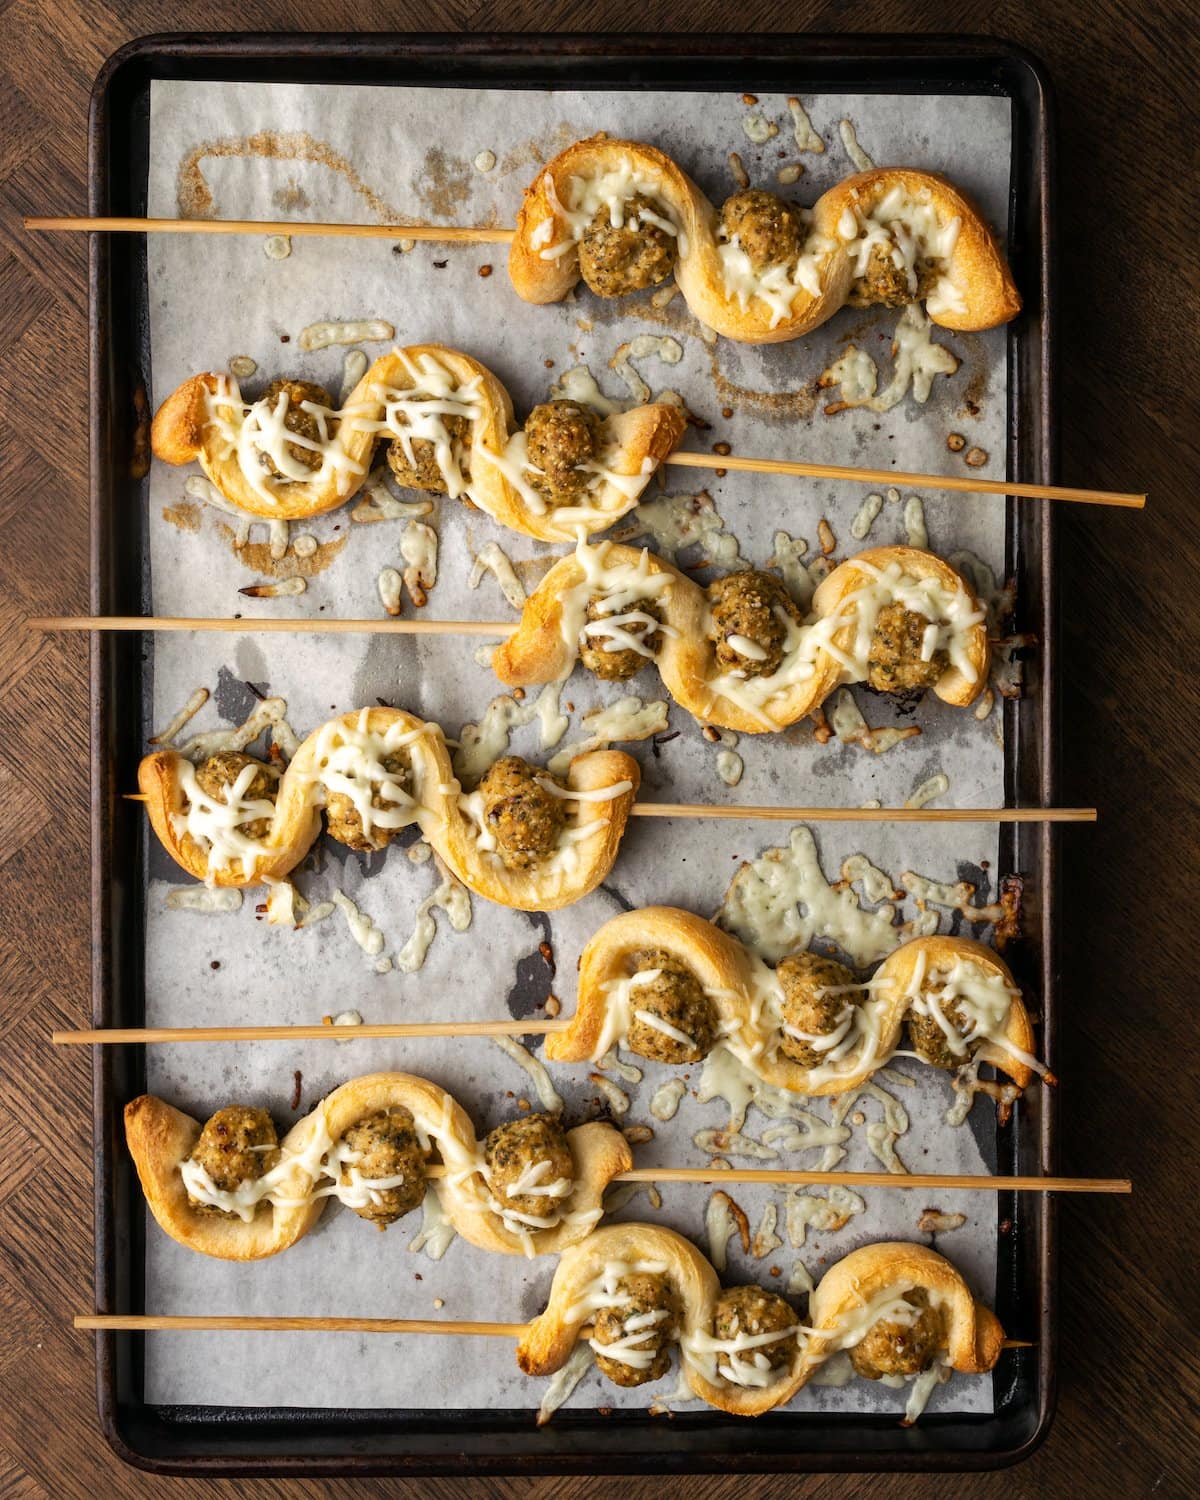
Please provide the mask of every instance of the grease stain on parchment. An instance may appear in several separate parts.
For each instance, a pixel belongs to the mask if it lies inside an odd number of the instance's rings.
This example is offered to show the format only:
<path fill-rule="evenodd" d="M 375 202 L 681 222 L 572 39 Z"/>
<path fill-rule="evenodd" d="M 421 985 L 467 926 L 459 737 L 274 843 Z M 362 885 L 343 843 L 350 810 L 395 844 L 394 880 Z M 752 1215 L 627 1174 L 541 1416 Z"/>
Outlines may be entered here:
<path fill-rule="evenodd" d="M 204 172 L 204 163 L 212 160 L 252 158 L 310 163 L 324 167 L 340 176 L 381 222 L 400 225 L 415 221 L 397 211 L 369 184 L 360 176 L 350 161 L 328 144 L 303 131 L 289 132 L 263 130 L 247 136 L 222 138 L 196 146 L 183 157 L 177 174 L 177 202 L 180 215 L 185 218 L 212 218 L 218 215 L 216 200 Z"/>
<path fill-rule="evenodd" d="M 238 548 L 234 529 L 222 523 L 218 523 L 218 533 L 236 557 L 257 574 L 275 579 L 284 579 L 296 576 L 311 578 L 329 567 L 346 544 L 349 536 L 342 536 L 320 544 L 311 556 L 298 556 L 290 550 L 281 558 L 272 558 L 269 542 L 248 542 Z"/>

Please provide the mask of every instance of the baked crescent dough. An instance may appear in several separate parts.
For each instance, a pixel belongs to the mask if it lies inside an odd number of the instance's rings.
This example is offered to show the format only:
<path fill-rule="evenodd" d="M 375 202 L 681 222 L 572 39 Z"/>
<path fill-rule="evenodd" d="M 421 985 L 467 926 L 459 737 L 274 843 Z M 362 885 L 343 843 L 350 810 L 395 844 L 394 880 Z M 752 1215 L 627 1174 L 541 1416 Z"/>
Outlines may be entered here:
<path fill-rule="evenodd" d="M 308 478 L 275 478 L 261 464 L 264 449 L 281 468 L 281 451 L 293 437 L 264 401 L 246 404 L 233 377 L 210 373 L 194 376 L 163 402 L 151 425 L 151 446 L 156 456 L 176 466 L 197 461 L 223 497 L 244 511 L 269 519 L 304 519 L 344 505 L 366 480 L 377 442 L 413 435 L 412 420 L 435 448 L 445 494 L 469 501 L 506 527 L 548 541 L 574 540 L 581 526 L 587 534 L 605 529 L 635 506 L 650 476 L 680 441 L 687 423 L 681 407 L 653 402 L 605 417 L 600 423 L 596 479 L 577 504 L 557 505 L 533 488 L 525 468 L 524 435 L 515 420 L 511 396 L 496 376 L 471 356 L 438 343 L 400 347 L 374 361 L 339 411 L 322 409 L 321 469 Z M 455 446 L 442 418 L 447 414 L 464 418 L 469 435 Z"/>
<path fill-rule="evenodd" d="M 671 224 L 678 248 L 674 275 L 693 314 L 717 333 L 741 342 L 764 343 L 794 340 L 829 320 L 847 301 L 873 245 L 885 242 L 890 255 L 903 259 L 916 301 L 917 259 L 934 261 L 939 276 L 925 303 L 932 321 L 956 330 L 984 330 L 1008 321 L 1021 309 L 1020 298 L 997 240 L 971 200 L 941 175 L 902 168 L 878 168 L 850 176 L 824 193 L 807 213 L 804 245 L 791 273 L 778 266 L 758 275 L 734 246 L 721 244 L 719 212 L 685 172 L 653 146 L 597 135 L 572 145 L 548 163 L 525 193 L 510 251 L 510 275 L 520 297 L 535 304 L 561 301 L 581 278 L 578 243 L 595 209 L 605 205 L 619 222 L 621 206 L 636 194 L 652 200 Z M 906 233 L 896 237 L 887 226 L 904 224 Z"/>
<path fill-rule="evenodd" d="M 156 836 L 178 864 L 197 879 L 219 886 L 250 887 L 283 878 L 300 863 L 320 833 L 332 757 L 345 754 L 357 785 L 367 788 L 380 782 L 384 755 L 400 748 L 410 757 L 411 781 L 403 804 L 396 803 L 392 828 L 414 823 L 455 876 L 472 891 L 502 905 L 529 911 L 557 909 L 577 901 L 601 883 L 611 871 L 640 781 L 640 768 L 634 758 L 615 750 L 591 751 L 572 760 L 566 778 L 569 824 L 556 851 L 523 870 L 509 869 L 481 844 L 453 769 L 441 727 L 399 709 L 378 707 L 344 713 L 311 733 L 280 776 L 270 827 L 262 838 L 250 839 L 237 830 L 240 809 L 204 796 L 191 762 L 174 750 L 155 751 L 140 762 L 138 780 Z"/>
<path fill-rule="evenodd" d="M 676 958 L 699 980 L 717 1016 L 720 1044 L 768 1085 L 811 1096 L 845 1094 L 867 1081 L 901 1045 L 903 1023 L 924 978 L 942 973 L 966 984 L 973 974 L 991 982 L 979 1012 L 990 1028 L 973 1054 L 1004 1072 L 1023 1090 L 1041 1067 L 1032 1056 L 1035 1043 L 1032 1025 L 1015 981 L 1004 962 L 986 945 L 963 937 L 920 937 L 903 944 L 882 963 L 870 981 L 842 1047 L 833 1050 L 827 1063 L 808 1068 L 779 1051 L 782 987 L 774 971 L 733 936 L 691 912 L 658 905 L 623 913 L 606 922 L 593 936 L 580 957 L 577 1007 L 568 1027 L 547 1037 L 546 1058 L 559 1062 L 594 1061 L 626 1039 L 636 1000 L 633 957 L 642 952 L 661 949 Z"/>
<path fill-rule="evenodd" d="M 798 1323 L 798 1347 L 790 1369 L 762 1388 L 738 1384 L 720 1373 L 719 1356 L 727 1349 L 712 1338 L 714 1314 L 721 1289 L 715 1269 L 691 1242 L 670 1229 L 639 1223 L 606 1225 L 563 1253 L 555 1272 L 546 1309 L 530 1323 L 518 1346 L 517 1359 L 522 1372 L 536 1376 L 550 1375 L 564 1365 L 594 1309 L 594 1289 L 612 1263 L 659 1267 L 672 1284 L 679 1306 L 678 1336 L 685 1377 L 696 1397 L 732 1415 L 757 1416 L 787 1404 L 831 1354 L 856 1342 L 875 1322 L 888 1301 L 921 1287 L 944 1315 L 945 1346 L 940 1357 L 961 1373 L 981 1373 L 996 1366 L 1005 1334 L 994 1313 L 975 1300 L 956 1269 L 940 1255 L 924 1246 L 902 1242 L 877 1243 L 851 1252 L 827 1271 L 813 1294 L 807 1324 Z"/>
<path fill-rule="evenodd" d="M 714 647 L 712 618 L 707 591 L 670 564 L 644 550 L 603 542 L 593 546 L 581 539 L 574 552 L 555 562 L 526 602 L 516 631 L 493 652 L 492 668 L 506 686 L 528 686 L 567 678 L 574 667 L 583 631 L 590 600 L 604 598 L 652 602 L 663 617 L 656 650 L 641 653 L 652 658 L 671 697 L 701 722 L 750 734 L 787 728 L 818 708 L 839 685 L 866 679 L 875 622 L 886 603 L 922 604 L 939 618 L 937 629 L 947 636 L 948 664 L 932 688 L 945 702 L 964 706 L 974 701 L 987 682 L 990 651 L 983 608 L 962 576 L 933 553 L 902 546 L 872 548 L 835 567 L 814 592 L 811 614 L 803 626 L 789 624 L 783 659 L 775 672 L 748 679 L 720 669 Z M 630 638 L 613 634 L 620 645 Z"/>
<path fill-rule="evenodd" d="M 557 1253 L 587 1235 L 603 1214 L 603 1193 L 613 1177 L 633 1166 L 629 1145 L 617 1129 L 603 1122 L 591 1122 L 565 1132 L 575 1166 L 573 1192 L 564 1200 L 561 1221 L 553 1227 L 514 1232 L 489 1205 L 482 1150 L 470 1118 L 449 1093 L 423 1078 L 397 1072 L 364 1075 L 340 1086 L 291 1128 L 280 1143 L 283 1161 L 274 1172 L 270 1199 L 265 1197 L 250 1221 L 193 1207 L 180 1170 L 201 1136 L 201 1123 L 152 1095 L 135 1098 L 125 1109 L 126 1138 L 149 1206 L 161 1228 L 188 1248 L 219 1259 L 245 1261 L 266 1258 L 287 1249 L 311 1229 L 339 1183 L 340 1165 L 330 1154 L 353 1124 L 392 1106 L 407 1107 L 447 1174 L 431 1182 L 443 1213 L 460 1236 L 477 1247 L 494 1253 L 533 1255 Z"/>

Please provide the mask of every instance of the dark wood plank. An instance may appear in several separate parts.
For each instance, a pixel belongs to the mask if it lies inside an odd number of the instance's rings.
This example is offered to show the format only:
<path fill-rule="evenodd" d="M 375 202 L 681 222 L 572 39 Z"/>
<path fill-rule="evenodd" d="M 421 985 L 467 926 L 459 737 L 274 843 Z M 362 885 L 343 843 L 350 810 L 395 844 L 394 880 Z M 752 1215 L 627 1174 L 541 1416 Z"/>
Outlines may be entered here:
<path fill-rule="evenodd" d="M 950 11 L 930 0 L 831 0 L 799 9 L 780 0 L 745 0 L 734 15 L 724 0 L 573 0 L 551 8 L 525 0 L 460 0 L 452 5 L 346 0 L 337 11 L 274 0 L 179 5 L 172 0 L 0 0 L 0 753 L 0 1163 L 0 1497 L 141 1495 L 162 1487 L 118 1465 L 96 1430 L 90 1348 L 68 1328 L 91 1287 L 89 1061 L 82 1052 L 52 1057 L 43 1039 L 55 1023 L 84 1021 L 88 1005 L 85 647 L 30 638 L 19 626 L 25 613 L 86 599 L 85 252 L 82 240 L 27 238 L 20 212 L 79 209 L 85 200 L 87 90 L 104 55 L 139 33 L 173 29 L 462 27 L 615 29 L 944 30 L 988 31 L 1027 44 L 1049 64 L 1060 101 L 1061 386 L 1063 477 L 1152 492 L 1144 516 L 1077 510 L 1063 516 L 1063 801 L 1099 803 L 1101 824 L 1066 838 L 1061 1049 L 1064 1168 L 1082 1173 L 1130 1173 L 1138 1186 L 1134 1202 L 1077 1200 L 1062 1206 L 1062 1333 L 1059 1418 L 1043 1450 L 1019 1470 L 970 1483 L 972 1495 L 1186 1495 L 1197 1489 L 1196 1210 L 1194 900 L 1189 883 L 1200 833 L 1192 743 L 1200 713 L 1196 681 L 1198 432 L 1194 360 L 1200 307 L 1190 206 L 1197 140 L 1194 69 L 1185 65 L 1195 20 L 1184 0 L 1046 0 L 1037 7 L 963 0 Z M 691 1481 L 254 1484 L 175 1482 L 176 1496 L 510 1495 L 647 1497 L 685 1490 L 697 1500 L 785 1493 L 778 1481 Z M 952 1481 L 816 1478 L 786 1484 L 786 1494 L 844 1499 L 871 1491 L 903 1498 L 960 1492 Z"/>

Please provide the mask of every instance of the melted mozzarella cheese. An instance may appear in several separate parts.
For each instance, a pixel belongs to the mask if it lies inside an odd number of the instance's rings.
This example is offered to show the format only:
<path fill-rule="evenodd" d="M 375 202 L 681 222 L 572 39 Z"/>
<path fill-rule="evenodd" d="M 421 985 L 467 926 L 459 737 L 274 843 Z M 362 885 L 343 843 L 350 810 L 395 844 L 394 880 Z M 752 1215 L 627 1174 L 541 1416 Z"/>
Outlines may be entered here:
<path fill-rule="evenodd" d="M 190 837 L 206 855 L 208 876 L 238 867 L 242 874 L 250 874 L 257 869 L 258 860 L 268 852 L 270 836 L 254 839 L 243 831 L 245 825 L 262 819 L 275 820 L 275 803 L 264 799 L 247 799 L 246 792 L 260 769 L 276 776 L 274 769 L 255 762 L 242 768 L 234 782 L 224 789 L 224 801 L 209 796 L 200 787 L 195 766 L 189 760 L 180 759 L 178 774 L 184 801 L 184 811 L 172 815 L 171 822 L 176 838 Z"/>
<path fill-rule="evenodd" d="M 976 1045 L 986 1042 L 1002 1049 L 1015 1059 L 1042 1075 L 1046 1072 L 1044 1064 L 1007 1039 L 1006 1030 L 1013 1002 L 1020 995 L 998 971 L 985 969 L 973 960 L 958 955 L 949 966 L 927 969 L 926 956 L 921 953 L 906 993 L 914 1014 L 935 1022 L 944 1035 L 948 1050 L 965 1063 Z M 956 1009 L 965 1021 L 967 1029 L 963 1032 L 947 1012 Z"/>
<path fill-rule="evenodd" d="M 437 466 L 446 484 L 448 497 L 456 499 L 467 492 L 473 443 L 452 438 L 445 420 L 448 416 L 462 418 L 474 425 L 484 416 L 481 375 L 462 383 L 429 352 L 414 358 L 400 349 L 393 352 L 401 362 L 410 384 L 399 389 L 383 385 L 374 388 L 371 395 L 384 406 L 381 420 L 349 408 L 343 418 L 358 430 L 386 435 L 401 446 L 407 464 L 416 466 L 415 441 L 431 443 Z"/>
<path fill-rule="evenodd" d="M 351 459 L 339 440 L 335 426 L 341 414 L 311 401 L 300 402 L 300 409 L 315 420 L 319 436 L 315 439 L 291 431 L 285 424 L 289 405 L 286 391 L 280 392 L 273 405 L 264 400 L 249 404 L 243 402 L 236 383 L 219 376 L 216 392 L 205 393 L 206 425 L 215 427 L 220 441 L 222 462 L 233 455 L 244 479 L 259 498 L 271 505 L 278 504 L 280 490 L 294 483 L 320 488 L 333 479 L 339 494 L 348 493 L 353 479 L 365 473 L 365 466 Z M 291 447 L 321 455 L 320 467 L 313 470 L 292 456 Z M 280 477 L 270 470 L 268 460 Z"/>
<path fill-rule="evenodd" d="M 543 182 L 553 217 L 541 221 L 532 231 L 531 242 L 543 260 L 556 260 L 570 252 L 581 240 L 599 209 L 606 209 L 611 227 L 637 229 L 643 224 L 649 224 L 676 238 L 681 256 L 687 254 L 687 239 L 658 195 L 658 182 L 639 173 L 631 159 L 625 158 L 616 166 L 594 174 L 571 175 L 563 203 L 558 194 L 551 174 L 546 172 Z M 629 201 L 637 195 L 653 204 L 652 208 L 639 207 L 632 215 L 628 210 Z M 556 238 L 560 227 L 568 231 L 565 240 Z"/>

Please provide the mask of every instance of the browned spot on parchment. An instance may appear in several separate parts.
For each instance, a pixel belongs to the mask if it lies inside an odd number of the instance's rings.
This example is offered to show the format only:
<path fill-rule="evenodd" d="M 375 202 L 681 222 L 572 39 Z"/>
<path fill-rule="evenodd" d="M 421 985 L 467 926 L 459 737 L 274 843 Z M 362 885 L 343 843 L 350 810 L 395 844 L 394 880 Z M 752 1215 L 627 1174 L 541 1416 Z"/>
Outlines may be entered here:
<path fill-rule="evenodd" d="M 218 215 L 215 200 L 204 173 L 203 164 L 212 159 L 250 158 L 311 163 L 324 167 L 340 175 L 381 222 L 400 225 L 417 221 L 398 212 L 361 177 L 347 158 L 306 132 L 284 132 L 265 130 L 247 136 L 220 139 L 197 146 L 186 154 L 180 164 L 177 181 L 177 202 L 180 215 L 186 218 L 210 218 Z"/>
<path fill-rule="evenodd" d="M 496 176 L 503 177 L 523 168 L 540 166 L 575 142 L 584 138 L 584 128 L 562 120 L 551 132 L 544 145 L 541 140 L 532 138 L 506 152 L 500 159 L 495 172 Z"/>
<path fill-rule="evenodd" d="M 196 532 L 200 530 L 202 517 L 200 506 L 188 500 L 182 500 L 171 506 L 164 506 L 162 512 L 163 519 L 183 531 Z"/>
<path fill-rule="evenodd" d="M 454 219 L 467 197 L 472 183 L 473 168 L 461 158 L 450 157 L 441 147 L 431 147 L 426 153 L 423 165 L 411 182 L 412 190 L 417 199 L 428 207 L 431 216 L 444 219 Z"/>
<path fill-rule="evenodd" d="M 310 204 L 310 200 L 307 194 L 295 179 L 291 177 L 285 187 L 275 191 L 272 196 L 272 200 L 275 206 L 283 211 L 307 208 Z"/>
<path fill-rule="evenodd" d="M 239 548 L 236 544 L 236 532 L 223 522 L 218 525 L 219 533 L 236 557 L 255 573 L 275 579 L 284 579 L 295 576 L 310 578 L 322 572 L 331 564 L 348 540 L 348 536 L 339 537 L 319 545 L 315 553 L 307 557 L 296 556 L 290 549 L 282 558 L 272 558 L 269 542 L 248 542 Z"/>
<path fill-rule="evenodd" d="M 723 402 L 736 405 L 739 401 L 767 418 L 808 420 L 814 412 L 817 401 L 816 389 L 812 383 L 791 391 L 761 391 L 739 385 L 727 378 L 721 371 L 717 352 L 710 351 L 710 368 L 714 389 Z"/>

